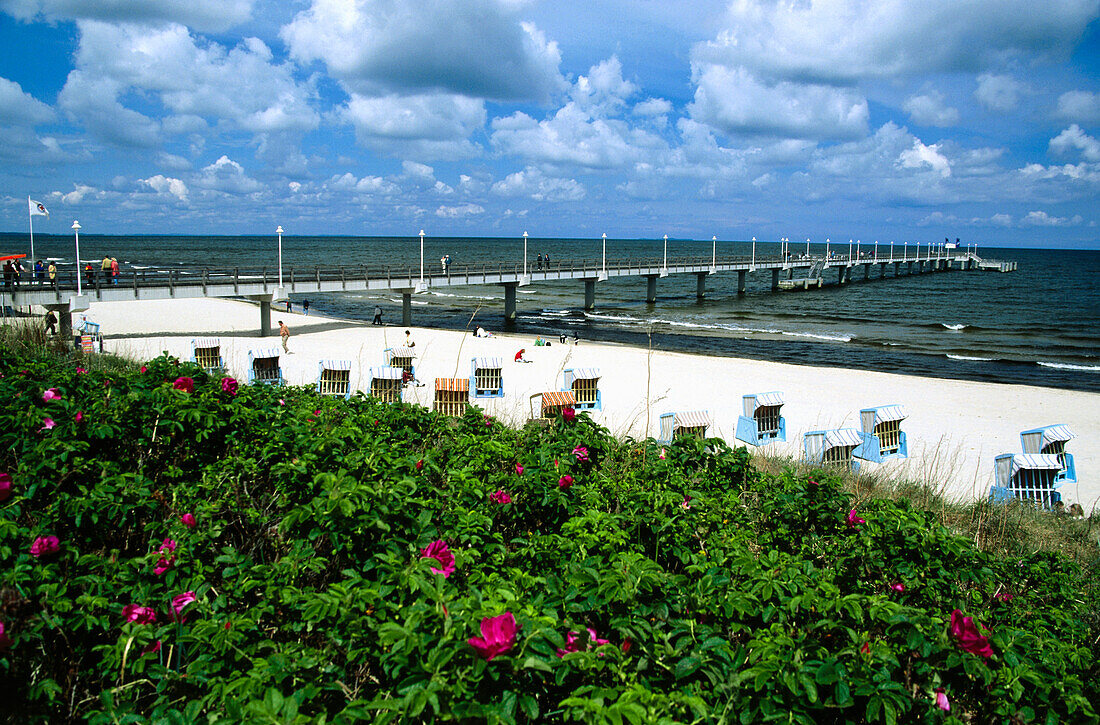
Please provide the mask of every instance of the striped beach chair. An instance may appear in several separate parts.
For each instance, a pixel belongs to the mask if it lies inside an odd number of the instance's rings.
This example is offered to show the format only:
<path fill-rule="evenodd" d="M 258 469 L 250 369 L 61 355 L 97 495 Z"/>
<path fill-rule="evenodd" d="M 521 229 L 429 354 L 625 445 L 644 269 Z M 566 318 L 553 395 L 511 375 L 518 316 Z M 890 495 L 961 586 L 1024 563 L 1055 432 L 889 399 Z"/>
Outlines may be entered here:
<path fill-rule="evenodd" d="M 991 488 L 990 497 L 995 502 L 1006 502 L 1012 499 L 1018 499 L 1031 501 L 1045 508 L 1050 508 L 1062 498 L 1056 490 L 1061 484 L 1056 480 L 1063 469 L 1062 463 L 1056 454 L 1025 453 L 1023 454 L 1003 454 L 995 458 L 995 483 Z"/>
<path fill-rule="evenodd" d="M 280 363 L 280 353 L 277 347 L 249 350 L 249 365 L 248 374 L 250 384 L 263 384 L 280 386 L 284 384 Z"/>
<path fill-rule="evenodd" d="M 323 395 L 327 395 L 349 399 L 351 392 L 351 387 L 350 383 L 352 360 L 338 360 L 328 359 L 319 361 L 319 371 L 316 391 Z"/>
<path fill-rule="evenodd" d="M 664 444 L 669 444 L 676 438 L 687 436 L 691 436 L 703 439 L 707 438 L 707 430 L 713 423 L 708 411 L 689 411 L 687 412 L 673 412 L 662 414 L 660 418 L 660 436 L 657 441 Z"/>
<path fill-rule="evenodd" d="M 564 370 L 563 374 L 565 391 L 572 392 L 576 400 L 575 407 L 579 409 L 602 409 L 602 395 L 598 388 L 598 384 L 601 376 L 597 368 L 574 368 Z"/>
<path fill-rule="evenodd" d="M 1047 454 L 1057 456 L 1062 465 L 1062 469 L 1056 477 L 1058 483 L 1074 483 L 1078 481 L 1075 467 L 1074 456 L 1065 450 L 1065 443 L 1077 437 L 1065 424 L 1056 424 L 1024 431 L 1020 433 L 1022 447 L 1025 454 Z"/>
<path fill-rule="evenodd" d="M 549 391 L 531 395 L 529 400 L 531 412 L 531 420 L 537 421 L 547 425 L 553 418 L 561 414 L 562 409 L 576 406 L 576 399 L 571 391 Z"/>
<path fill-rule="evenodd" d="M 859 471 L 861 451 L 859 449 L 864 440 L 863 433 L 853 428 L 812 431 L 803 435 L 804 461 L 811 465 L 826 465 L 842 467 L 854 471 Z"/>
<path fill-rule="evenodd" d="M 199 338 L 192 340 L 192 361 L 209 373 L 215 373 L 221 371 L 224 367 L 220 347 L 220 340 L 216 338 Z"/>
<path fill-rule="evenodd" d="M 780 413 L 784 402 L 783 393 L 774 391 L 764 393 L 743 395 L 743 414 L 739 416 L 736 431 L 736 439 L 755 446 L 760 446 L 779 441 L 786 441 L 786 420 Z"/>
<path fill-rule="evenodd" d="M 442 415 L 450 417 L 462 417 L 469 406 L 469 380 L 465 378 L 435 378 L 435 392 L 433 410 Z"/>
<path fill-rule="evenodd" d="M 860 410 L 860 419 L 864 441 L 861 451 L 861 459 L 877 462 L 893 458 L 907 458 L 907 438 L 905 432 L 901 430 L 901 422 L 909 416 L 901 405 L 888 405 Z"/>
<path fill-rule="evenodd" d="M 416 357 L 415 351 L 409 347 L 398 347 L 396 348 L 386 348 L 383 352 L 383 361 L 386 366 L 399 368 L 406 371 L 415 379 L 415 374 L 414 361 Z"/>
<path fill-rule="evenodd" d="M 370 396 L 383 402 L 392 403 L 401 402 L 401 392 L 403 385 L 403 377 L 405 370 L 389 366 L 370 368 Z"/>
<path fill-rule="evenodd" d="M 495 398 L 504 396 L 503 385 L 503 362 L 501 357 L 481 357 L 472 359 L 471 368 L 470 389 L 473 397 L 480 398 Z"/>

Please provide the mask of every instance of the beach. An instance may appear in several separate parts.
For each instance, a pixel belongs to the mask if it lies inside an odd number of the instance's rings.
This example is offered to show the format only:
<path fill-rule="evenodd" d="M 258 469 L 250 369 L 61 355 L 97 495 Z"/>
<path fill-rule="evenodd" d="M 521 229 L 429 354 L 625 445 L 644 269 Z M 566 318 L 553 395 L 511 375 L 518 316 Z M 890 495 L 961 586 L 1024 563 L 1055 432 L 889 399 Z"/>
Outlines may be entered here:
<path fill-rule="evenodd" d="M 477 338 L 470 332 L 363 323 L 322 316 L 271 310 L 272 336 L 259 338 L 259 307 L 243 300 L 193 299 L 95 303 L 84 316 L 101 325 L 105 350 L 136 360 L 147 360 L 164 352 L 190 360 L 194 337 L 218 337 L 227 373 L 246 381 L 250 349 L 281 348 L 277 322 L 282 319 L 290 330 L 289 351 L 279 360 L 288 385 L 315 385 L 320 360 L 350 360 L 352 388 L 364 390 L 369 386 L 370 368 L 384 365 L 383 349 L 402 346 L 408 328 L 417 353 L 416 376 L 425 385 L 403 389 L 404 401 L 431 408 L 436 377 L 470 377 L 472 358 L 491 356 L 503 359 L 504 397 L 475 399 L 478 406 L 510 425 L 519 426 L 530 417 L 529 395 L 562 389 L 563 371 L 570 368 L 599 368 L 602 409 L 589 413 L 616 436 L 657 437 L 661 413 L 706 410 L 714 421 L 709 434 L 740 446 L 734 434 L 744 394 L 782 391 L 788 440 L 759 449 L 770 454 L 800 457 L 803 432 L 840 427 L 860 428 L 859 409 L 885 405 L 903 405 L 909 417 L 901 424 L 908 437 L 909 458 L 877 463 L 863 462 L 863 472 L 884 471 L 889 477 L 930 482 L 952 499 L 967 501 L 989 495 L 995 455 L 1021 452 L 1019 431 L 1051 424 L 1065 424 L 1078 436 L 1066 446 L 1075 457 L 1079 481 L 1059 488 L 1064 504 L 1080 503 L 1089 514 L 1100 494 L 1095 473 L 1100 465 L 1100 393 L 958 380 L 663 351 L 585 340 L 536 348 L 534 334 L 493 332 L 493 338 Z M 521 347 L 527 364 L 512 361 Z"/>

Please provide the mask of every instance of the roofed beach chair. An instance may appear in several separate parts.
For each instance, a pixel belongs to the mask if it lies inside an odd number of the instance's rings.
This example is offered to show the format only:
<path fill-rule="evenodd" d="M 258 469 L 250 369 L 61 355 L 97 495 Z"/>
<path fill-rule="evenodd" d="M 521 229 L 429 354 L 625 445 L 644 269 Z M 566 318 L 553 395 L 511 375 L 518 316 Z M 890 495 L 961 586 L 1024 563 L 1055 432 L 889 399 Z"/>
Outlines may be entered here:
<path fill-rule="evenodd" d="M 859 449 L 864 441 L 863 433 L 853 428 L 812 431 L 804 434 L 803 442 L 805 462 L 811 465 L 832 465 L 844 467 L 854 471 L 859 471 L 861 453 Z"/>
<path fill-rule="evenodd" d="M 1056 455 L 1062 463 L 1062 470 L 1058 475 L 1056 479 L 1058 483 L 1078 482 L 1073 455 L 1065 451 L 1065 443 L 1077 436 L 1067 426 L 1058 424 L 1033 429 L 1021 432 L 1021 442 L 1024 453 L 1029 454 L 1035 453 Z"/>
<path fill-rule="evenodd" d="M 266 384 L 280 386 L 284 384 L 282 372 L 280 365 L 280 354 L 277 347 L 267 348 L 249 351 L 249 365 L 248 374 L 250 384 Z"/>
<path fill-rule="evenodd" d="M 370 368 L 370 396 L 383 402 L 392 403 L 401 402 L 401 392 L 403 385 L 403 378 L 405 371 L 401 368 L 383 366 L 376 368 Z"/>
<path fill-rule="evenodd" d="M 320 360 L 317 387 L 317 392 L 323 395 L 329 395 L 339 397 L 349 398 L 351 393 L 350 379 L 352 360 L 329 360 Z"/>
<path fill-rule="evenodd" d="M 470 389 L 473 397 L 504 397 L 502 376 L 503 362 L 501 357 L 480 357 L 472 359 L 471 370 Z"/>
<path fill-rule="evenodd" d="M 574 393 L 577 409 L 602 409 L 602 395 L 598 388 L 598 384 L 601 376 L 597 368 L 574 368 L 563 370 L 564 390 Z"/>
<path fill-rule="evenodd" d="M 1026 453 L 1022 454 L 1003 454 L 995 458 L 995 483 L 991 488 L 990 497 L 995 502 L 1007 502 L 1013 498 L 1032 501 L 1046 508 L 1051 508 L 1057 502 L 1061 501 L 1061 496 L 1055 489 L 1061 485 L 1057 480 L 1059 474 L 1062 470 L 1062 463 L 1056 454 Z"/>
<path fill-rule="evenodd" d="M 216 338 L 199 338 L 192 340 L 192 361 L 209 373 L 214 373 L 224 368 L 220 348 L 220 340 Z"/>
<path fill-rule="evenodd" d="M 415 379 L 414 359 L 417 357 L 412 347 L 398 347 L 396 348 L 388 348 L 383 351 L 383 363 L 388 366 L 399 368 L 406 371 Z"/>
<path fill-rule="evenodd" d="M 901 405 L 888 405 L 860 410 L 860 417 L 864 442 L 861 452 L 861 458 L 875 463 L 892 458 L 907 458 L 907 436 L 901 429 L 901 421 L 909 417 Z"/>
<path fill-rule="evenodd" d="M 664 444 L 670 444 L 675 438 L 691 436 L 703 439 L 707 438 L 707 430 L 713 423 L 708 411 L 690 411 L 688 412 L 673 412 L 662 414 L 660 418 L 660 436 L 657 441 Z"/>
<path fill-rule="evenodd" d="M 743 415 L 739 416 L 736 431 L 736 438 L 751 445 L 760 446 L 779 441 L 786 441 L 786 422 L 781 413 L 784 400 L 782 392 L 772 392 L 743 395 Z"/>
<path fill-rule="evenodd" d="M 531 419 L 544 424 L 549 424 L 553 418 L 561 414 L 562 409 L 576 406 L 576 399 L 571 391 L 550 391 L 531 395 L 529 399 L 531 412 Z"/>
<path fill-rule="evenodd" d="M 469 380 L 465 378 L 435 378 L 435 394 L 433 406 L 434 411 L 442 415 L 450 417 L 462 417 L 469 406 Z"/>

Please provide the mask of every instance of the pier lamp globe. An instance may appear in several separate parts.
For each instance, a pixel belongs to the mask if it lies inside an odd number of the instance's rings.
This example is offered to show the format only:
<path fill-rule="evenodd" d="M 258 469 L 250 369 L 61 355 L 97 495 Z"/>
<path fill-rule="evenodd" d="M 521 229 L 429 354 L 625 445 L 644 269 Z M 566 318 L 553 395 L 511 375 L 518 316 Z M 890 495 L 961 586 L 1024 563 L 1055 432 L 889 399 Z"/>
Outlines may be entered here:
<path fill-rule="evenodd" d="M 424 281 L 424 240 L 425 232 L 422 228 L 419 233 L 420 243 L 420 282 L 423 287 Z"/>
<path fill-rule="evenodd" d="M 279 284 L 280 290 L 283 286 L 283 275 L 282 252 L 281 240 L 283 232 L 283 228 L 279 225 L 276 230 L 278 237 L 278 257 L 279 279 Z"/>
<path fill-rule="evenodd" d="M 74 220 L 71 228 L 74 232 L 75 244 L 75 250 L 76 264 L 75 273 L 77 284 L 77 297 L 81 296 L 82 292 L 81 287 L 81 272 L 80 265 L 79 242 L 79 231 L 82 227 L 77 220 Z"/>
<path fill-rule="evenodd" d="M 756 239 L 753 235 L 752 240 L 752 252 L 751 271 L 755 271 L 755 253 Z"/>
<path fill-rule="evenodd" d="M 664 236 L 664 242 L 663 265 L 663 269 L 667 275 L 667 246 L 668 236 L 666 233 Z"/>
<path fill-rule="evenodd" d="M 712 274 L 716 273 L 716 235 L 712 235 L 712 263 L 710 272 Z"/>

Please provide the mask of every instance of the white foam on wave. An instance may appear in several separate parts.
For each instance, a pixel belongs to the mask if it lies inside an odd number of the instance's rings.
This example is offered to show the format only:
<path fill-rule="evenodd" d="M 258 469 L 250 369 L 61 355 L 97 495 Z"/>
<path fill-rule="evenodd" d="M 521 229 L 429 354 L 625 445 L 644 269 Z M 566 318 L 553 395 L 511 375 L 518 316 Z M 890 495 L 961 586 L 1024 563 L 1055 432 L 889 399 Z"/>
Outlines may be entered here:
<path fill-rule="evenodd" d="M 953 324 L 941 323 L 942 326 L 951 331 L 957 332 L 967 328 L 969 326 L 965 324 Z"/>
<path fill-rule="evenodd" d="M 1091 372 L 1100 372 L 1100 366 L 1075 365 L 1073 364 L 1048 362 L 1040 361 L 1036 364 L 1040 366 L 1058 369 L 1073 370 Z"/>
<path fill-rule="evenodd" d="M 810 333 L 783 332 L 779 333 L 786 336 L 814 338 L 828 341 L 849 342 L 853 339 L 849 336 L 841 335 L 826 335 Z"/>
<path fill-rule="evenodd" d="M 951 354 L 946 354 L 946 357 L 951 359 L 965 361 L 991 361 L 994 359 L 990 358 L 971 356 L 967 356 Z"/>

